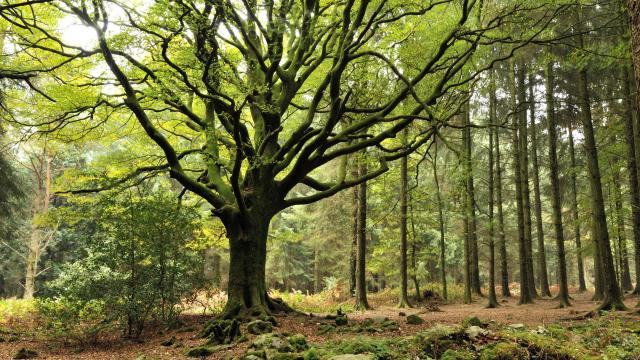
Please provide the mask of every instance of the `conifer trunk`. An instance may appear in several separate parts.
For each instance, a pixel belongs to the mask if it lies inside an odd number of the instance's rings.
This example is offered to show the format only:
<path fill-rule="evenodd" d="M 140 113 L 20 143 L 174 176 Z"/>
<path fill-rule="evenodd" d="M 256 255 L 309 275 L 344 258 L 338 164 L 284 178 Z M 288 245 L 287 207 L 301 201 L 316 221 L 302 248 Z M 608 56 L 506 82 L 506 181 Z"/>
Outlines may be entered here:
<path fill-rule="evenodd" d="M 578 86 L 581 115 L 584 137 L 584 145 L 587 163 L 591 193 L 591 203 L 593 218 L 595 243 L 598 253 L 600 268 L 599 275 L 602 281 L 603 299 L 599 309 L 621 310 L 626 308 L 622 300 L 622 295 L 616 279 L 608 231 L 604 202 L 596 141 L 591 112 L 591 107 L 588 86 L 587 71 L 583 68 L 578 71 Z"/>
<path fill-rule="evenodd" d="M 489 238 L 489 291 L 487 308 L 496 308 L 498 305 L 495 289 L 495 243 L 494 220 L 494 158 L 493 153 L 494 125 L 496 121 L 496 106 L 495 85 L 494 74 L 492 69 L 490 84 L 490 106 L 489 110 L 490 114 L 489 123 L 489 145 L 488 152 L 489 158 L 488 181 L 488 192 Z"/>
<path fill-rule="evenodd" d="M 510 297 L 511 295 L 509 287 L 508 264 L 507 258 L 506 239 L 504 228 L 504 217 L 502 191 L 502 179 L 500 143 L 500 133 L 499 128 L 495 128 L 495 145 L 496 161 L 495 165 L 496 169 L 496 198 L 498 214 L 497 230 L 499 239 L 500 263 L 501 292 L 503 297 Z"/>
<path fill-rule="evenodd" d="M 469 100 L 465 105 L 465 130 L 465 157 L 467 192 L 467 207 L 468 225 L 469 245 L 470 267 L 470 281 L 471 291 L 477 295 L 482 295 L 481 290 L 481 286 L 479 274 L 479 258 L 477 232 L 477 221 L 475 207 L 475 194 L 473 173 L 472 150 L 472 142 L 470 120 L 470 113 Z"/>
<path fill-rule="evenodd" d="M 407 265 L 407 204 L 408 182 L 407 156 L 403 156 L 401 160 L 400 203 L 400 236 L 401 272 L 401 282 L 398 307 L 403 308 L 411 306 L 408 300 L 408 295 L 407 290 L 408 286 Z"/>
<path fill-rule="evenodd" d="M 538 253 L 537 255 L 538 265 L 538 279 L 541 296 L 551 297 L 549 287 L 543 229 L 542 216 L 540 186 L 537 144 L 537 131 L 535 123 L 535 99 L 533 82 L 534 78 L 532 72 L 529 75 L 529 90 L 531 138 L 531 155 L 533 170 L 534 200 L 534 208 L 536 216 L 536 229 Z"/>
<path fill-rule="evenodd" d="M 564 244 L 564 233 L 562 219 L 561 196 L 559 178 L 559 167 L 557 157 L 557 126 L 555 117 L 554 100 L 553 65 L 550 61 L 547 65 L 545 73 L 546 81 L 546 92 L 547 122 L 549 149 L 549 159 L 550 179 L 552 191 L 552 198 L 553 220 L 555 233 L 558 262 L 559 291 L 557 298 L 560 302 L 560 307 L 570 306 L 568 287 L 568 280 Z"/>
<path fill-rule="evenodd" d="M 533 299 L 529 290 L 527 267 L 527 246 L 525 236 L 524 211 L 523 207 L 522 186 L 522 174 L 521 165 L 519 127 L 519 117 L 516 98 L 515 69 L 512 61 L 509 65 L 509 89 L 513 132 L 512 137 L 513 167 L 514 181 L 516 189 L 516 201 L 517 213 L 516 211 L 518 234 L 518 244 L 520 276 L 520 295 L 519 304 L 525 304 L 532 303 Z"/>
<path fill-rule="evenodd" d="M 571 179 L 572 213 L 574 229 L 574 235 L 576 247 L 576 253 L 578 273 L 579 292 L 586 292 L 586 287 L 584 266 L 581 239 L 581 232 L 578 206 L 577 187 L 577 165 L 575 153 L 575 147 L 573 133 L 573 127 L 569 126 L 568 131 L 570 159 L 571 163 Z"/>
<path fill-rule="evenodd" d="M 440 190 L 440 186 L 437 169 L 437 155 L 438 157 L 437 148 L 437 141 L 434 144 L 434 154 L 432 163 L 433 165 L 433 174 L 436 187 L 436 194 L 438 210 L 438 215 L 440 238 L 440 278 L 442 286 L 443 298 L 447 301 L 448 296 L 446 276 L 445 239 L 445 231 L 443 209 L 443 203 Z M 466 298 L 466 290 L 465 292 L 465 300 Z"/>
<path fill-rule="evenodd" d="M 363 182 L 358 187 L 358 232 L 357 241 L 356 264 L 356 297 L 355 301 L 356 309 L 361 310 L 370 309 L 367 298 L 366 269 L 366 228 L 367 206 L 367 183 Z M 367 170 L 365 160 L 363 157 L 358 165 L 360 178 L 365 175 Z"/>

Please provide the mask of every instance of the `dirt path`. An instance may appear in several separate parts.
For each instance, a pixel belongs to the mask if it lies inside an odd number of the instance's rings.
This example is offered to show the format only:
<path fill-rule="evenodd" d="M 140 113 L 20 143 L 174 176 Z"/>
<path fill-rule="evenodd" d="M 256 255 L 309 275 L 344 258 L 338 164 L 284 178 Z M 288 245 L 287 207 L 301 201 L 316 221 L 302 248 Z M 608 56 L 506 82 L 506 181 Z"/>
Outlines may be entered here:
<path fill-rule="evenodd" d="M 590 294 L 573 294 L 572 308 L 557 309 L 557 302 L 550 299 L 539 299 L 533 304 L 521 306 L 517 304 L 517 298 L 501 299 L 501 306 L 496 309 L 485 309 L 485 299 L 481 298 L 471 305 L 457 304 L 439 305 L 440 311 L 426 311 L 424 307 L 401 310 L 393 306 L 382 304 L 374 304 L 375 310 L 348 314 L 350 322 L 359 322 L 368 318 L 379 319 L 387 317 L 397 322 L 401 326 L 398 330 L 368 335 L 388 337 L 408 336 L 439 323 L 448 324 L 460 324 L 466 317 L 475 316 L 484 321 L 494 321 L 501 324 L 512 324 L 521 323 L 531 327 L 557 322 L 564 318 L 573 317 L 594 309 L 597 303 L 590 301 Z M 131 342 L 119 341 L 98 346 L 86 346 L 81 348 L 23 338 L 16 341 L 0 342 L 0 359 L 10 359 L 19 348 L 24 347 L 38 351 L 39 359 L 176 359 L 185 358 L 184 353 L 187 348 L 203 344 L 196 335 L 208 318 L 194 317 L 187 320 L 191 328 L 187 331 L 176 331 L 164 333 L 158 329 L 150 329 L 149 334 L 140 342 Z M 318 324 L 326 321 L 323 316 L 290 316 L 278 318 L 279 325 L 277 331 L 304 334 L 310 343 L 318 343 L 356 335 L 341 333 L 322 335 L 318 334 Z M 214 355 L 209 359 L 227 359 L 242 352 L 248 346 L 246 341 L 226 352 Z M 399 311 L 407 314 L 417 314 L 426 321 L 420 325 L 408 325 Z M 177 347 L 163 347 L 160 343 L 174 335 L 183 346 Z M 638 297 L 626 299 L 626 305 L 632 308 L 638 303 Z"/>

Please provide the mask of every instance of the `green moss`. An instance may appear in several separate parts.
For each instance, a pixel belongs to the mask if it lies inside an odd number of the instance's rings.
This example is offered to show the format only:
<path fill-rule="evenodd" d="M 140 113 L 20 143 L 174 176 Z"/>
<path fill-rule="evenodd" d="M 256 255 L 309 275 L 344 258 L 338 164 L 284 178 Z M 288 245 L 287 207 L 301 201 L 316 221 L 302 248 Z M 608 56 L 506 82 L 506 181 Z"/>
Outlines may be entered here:
<path fill-rule="evenodd" d="M 487 325 L 487 323 L 480 320 L 478 317 L 472 316 L 473 317 L 468 317 L 463 320 L 462 325 L 465 327 L 473 326 L 486 327 Z"/>
<path fill-rule="evenodd" d="M 307 349 L 308 347 L 306 339 L 304 335 L 300 334 L 295 334 L 293 335 L 288 337 L 288 339 L 294 351 L 303 351 Z"/>
<path fill-rule="evenodd" d="M 424 321 L 422 318 L 417 315 L 412 314 L 412 315 L 407 316 L 406 319 L 407 324 L 416 325 L 422 324 Z"/>
<path fill-rule="evenodd" d="M 467 350 L 457 350 L 449 349 L 444 352 L 440 358 L 442 360 L 473 360 L 475 355 L 471 352 Z"/>
<path fill-rule="evenodd" d="M 524 360 L 528 359 L 528 352 L 518 344 L 514 342 L 498 342 L 500 343 L 493 344 L 486 347 L 481 351 L 479 359 L 482 360 Z"/>

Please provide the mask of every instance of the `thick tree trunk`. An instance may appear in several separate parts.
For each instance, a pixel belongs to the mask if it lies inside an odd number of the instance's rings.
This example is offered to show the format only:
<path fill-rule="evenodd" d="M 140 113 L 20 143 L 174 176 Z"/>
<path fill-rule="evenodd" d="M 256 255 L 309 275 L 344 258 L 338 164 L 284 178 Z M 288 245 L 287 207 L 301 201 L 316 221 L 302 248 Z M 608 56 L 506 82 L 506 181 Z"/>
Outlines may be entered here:
<path fill-rule="evenodd" d="M 538 265 L 538 279 L 541 296 L 545 296 L 550 297 L 551 295 L 549 288 L 543 229 L 542 218 L 541 200 L 539 175 L 538 154 L 537 149 L 538 145 L 537 140 L 537 131 L 535 123 L 535 99 L 533 82 L 534 78 L 532 73 L 529 73 L 529 81 L 530 117 L 531 137 L 531 156 L 533 168 L 534 202 L 534 208 L 536 216 L 536 229 L 538 253 L 537 255 Z"/>
<path fill-rule="evenodd" d="M 411 307 L 408 300 L 408 283 L 407 268 L 408 264 L 407 257 L 407 219 L 408 215 L 407 212 L 408 204 L 407 200 L 408 186 L 408 173 L 407 156 L 404 156 L 401 160 L 400 203 L 400 248 L 401 260 L 400 265 L 401 281 L 398 307 L 402 308 Z"/>
<path fill-rule="evenodd" d="M 467 190 L 467 207 L 469 243 L 470 267 L 470 279 L 472 292 L 478 295 L 482 295 L 481 290 L 481 286 L 479 274 L 479 257 L 477 231 L 477 221 L 475 207 L 475 194 L 473 173 L 472 150 L 473 141 L 471 136 L 470 117 L 470 113 L 469 100 L 465 105 L 465 141 L 466 139 L 465 148 L 466 153 L 465 157 Z"/>
<path fill-rule="evenodd" d="M 577 188 L 577 165 L 575 153 L 575 148 L 573 134 L 573 127 L 569 126 L 568 130 L 569 136 L 569 146 L 571 166 L 571 179 L 572 213 L 574 229 L 574 235 L 576 247 L 576 253 L 578 273 L 579 292 L 586 292 L 586 287 L 584 266 L 582 250 L 580 224 L 578 207 Z"/>
<path fill-rule="evenodd" d="M 488 198 L 489 232 L 489 291 L 487 308 L 496 308 L 498 305 L 495 289 L 495 243 L 494 220 L 494 160 L 493 153 L 494 125 L 496 121 L 496 106 L 495 85 L 494 74 L 492 69 L 490 87 L 490 99 L 489 138 L 489 147 L 488 151 L 489 157 L 488 182 Z"/>
<path fill-rule="evenodd" d="M 526 68 L 524 61 L 520 61 L 518 68 L 518 106 L 519 128 L 519 139 L 521 162 L 521 175 L 524 219 L 525 233 L 527 278 L 528 289 L 532 298 L 537 298 L 537 292 L 535 287 L 533 263 L 532 230 L 532 223 L 529 178 L 528 141 L 527 116 L 526 95 L 525 77 L 526 73 Z"/>
<path fill-rule="evenodd" d="M 562 218 L 561 198 L 559 178 L 559 169 L 557 157 L 557 126 L 555 118 L 554 102 L 553 65 L 550 61 L 547 65 L 545 74 L 546 82 L 547 129 L 548 129 L 550 179 L 552 191 L 552 198 L 553 220 L 555 232 L 558 262 L 559 291 L 557 298 L 560 302 L 560 307 L 570 306 L 568 287 L 568 282 L 564 243 L 564 236 Z"/>
<path fill-rule="evenodd" d="M 502 296 L 507 297 L 511 296 L 509 285 L 508 267 L 506 243 L 506 238 L 504 228 L 504 218 L 502 192 L 502 179 L 500 143 L 500 133 L 499 128 L 495 128 L 495 145 L 496 161 L 495 165 L 496 169 L 496 196 L 498 215 L 497 230 L 499 238 L 500 256 L 500 266 L 501 290 Z"/>
<path fill-rule="evenodd" d="M 588 168 L 591 193 L 591 201 L 594 224 L 594 234 L 595 244 L 598 250 L 600 261 L 600 266 L 604 297 L 599 309 L 616 310 L 624 309 L 626 308 L 622 300 L 622 295 L 616 279 L 607 225 L 597 148 L 591 113 L 588 86 L 587 73 L 585 69 L 581 69 L 578 74 L 578 85 L 581 114 L 584 136 L 584 144 Z"/>
<path fill-rule="evenodd" d="M 367 207 L 367 183 L 365 182 L 359 185 L 358 196 L 358 232 L 357 241 L 356 264 L 356 297 L 355 301 L 356 309 L 361 310 L 370 309 L 367 298 L 366 267 L 366 229 Z M 363 157 L 358 166 L 360 178 L 366 174 L 366 161 Z"/>
<path fill-rule="evenodd" d="M 442 286 L 442 291 L 444 300 L 447 300 L 448 296 L 446 276 L 445 239 L 445 231 L 442 195 L 441 197 L 440 186 L 437 169 L 437 141 L 434 144 L 434 154 L 432 162 L 433 166 L 433 174 L 436 187 L 436 195 L 438 211 L 438 217 L 440 237 L 440 278 Z"/>
<path fill-rule="evenodd" d="M 525 228 L 522 189 L 522 176 L 520 146 L 520 138 L 518 134 L 519 124 L 519 116 L 516 98 L 515 71 L 512 61 L 510 62 L 509 71 L 509 84 L 510 100 L 512 119 L 513 133 L 512 140 L 513 164 L 514 168 L 513 172 L 514 176 L 517 212 L 516 212 L 518 232 L 518 243 L 520 279 L 520 295 L 519 304 L 525 304 L 532 303 L 533 299 L 529 290 L 530 286 L 528 282 L 527 263 L 527 247 L 525 235 Z"/>

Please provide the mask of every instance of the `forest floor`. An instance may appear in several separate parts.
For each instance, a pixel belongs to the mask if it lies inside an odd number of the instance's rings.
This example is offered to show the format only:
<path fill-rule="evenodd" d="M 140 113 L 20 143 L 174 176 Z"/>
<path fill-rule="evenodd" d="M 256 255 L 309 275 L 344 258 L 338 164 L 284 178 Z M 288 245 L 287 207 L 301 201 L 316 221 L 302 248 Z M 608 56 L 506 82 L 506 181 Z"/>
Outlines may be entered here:
<path fill-rule="evenodd" d="M 471 317 L 478 317 L 489 329 L 508 328 L 519 328 L 535 332 L 547 326 L 569 329 L 594 320 L 590 318 L 578 319 L 584 314 L 595 308 L 597 304 L 590 300 L 591 295 L 587 293 L 572 294 L 572 307 L 561 309 L 557 308 L 557 302 L 551 299 L 539 299 L 529 305 L 517 305 L 518 297 L 499 298 L 501 306 L 496 309 L 485 308 L 486 298 L 479 298 L 471 305 L 458 304 L 420 305 L 410 309 L 397 309 L 390 300 L 372 300 L 373 310 L 348 313 L 349 330 L 343 330 L 339 327 L 322 331 L 322 324 L 333 323 L 324 314 L 280 316 L 276 318 L 278 325 L 273 332 L 304 335 L 309 346 L 325 346 L 349 339 L 366 337 L 372 339 L 397 339 L 406 338 L 422 333 L 435 326 L 446 325 L 458 326 Z M 205 341 L 197 336 L 211 317 L 199 315 L 184 315 L 184 326 L 176 330 L 148 329 L 138 341 L 127 341 L 114 338 L 93 344 L 65 343 L 58 340 L 44 339 L 39 336 L 17 333 L 11 336 L 0 335 L 0 359 L 11 359 L 20 348 L 35 349 L 40 359 L 175 359 L 186 358 L 185 353 L 188 349 L 202 345 Z M 228 347 L 219 348 L 209 359 L 230 359 L 246 352 L 256 335 L 248 335 L 244 324 L 240 330 L 248 336 L 245 340 Z M 632 311 L 604 314 L 597 318 L 607 318 L 608 323 L 626 321 L 639 323 L 640 317 L 633 309 L 639 301 L 638 297 L 627 297 L 626 303 Z M 362 324 L 380 323 L 386 317 L 398 326 L 382 329 L 367 330 Z M 406 322 L 406 315 L 417 314 L 425 321 L 421 324 L 411 325 Z M 175 338 L 173 346 L 161 346 L 169 338 Z M 484 342 L 491 342 L 491 336 L 487 336 Z M 382 359 L 386 356 L 372 356 Z M 614 359 L 618 357 L 604 357 Z"/>

